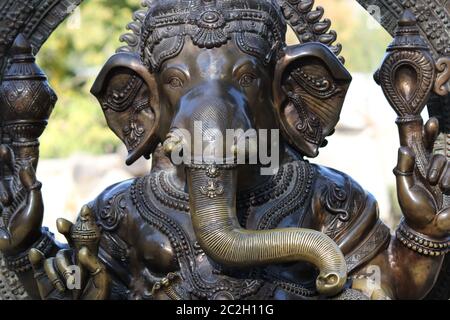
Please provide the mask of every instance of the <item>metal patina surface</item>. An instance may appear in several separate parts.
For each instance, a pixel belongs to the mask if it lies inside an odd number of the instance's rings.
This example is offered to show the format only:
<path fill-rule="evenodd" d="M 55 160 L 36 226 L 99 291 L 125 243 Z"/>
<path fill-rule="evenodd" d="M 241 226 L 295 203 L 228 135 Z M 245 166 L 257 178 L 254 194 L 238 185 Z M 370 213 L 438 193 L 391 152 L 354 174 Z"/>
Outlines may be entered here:
<path fill-rule="evenodd" d="M 0 1 L 0 55 L 1 77 L 0 94 L 1 162 L 0 277 L 1 299 L 210 299 L 398 299 L 449 298 L 450 169 L 448 165 L 448 96 L 450 88 L 449 2 L 445 0 L 359 0 L 370 13 L 377 9 L 381 23 L 394 37 L 374 77 L 398 117 L 400 144 L 396 169 L 397 195 L 404 217 L 394 233 L 379 220 L 376 200 L 347 174 L 310 163 L 334 132 L 351 79 L 330 21 L 323 18 L 324 8 L 315 8 L 312 0 L 146 0 L 127 28 L 132 31 L 122 36 L 123 46 L 106 62 L 91 90 L 103 110 L 108 126 L 127 147 L 129 165 L 141 157 L 152 158 L 153 166 L 148 175 L 111 186 L 82 209 L 75 224 L 58 218 L 57 229 L 68 241 L 61 246 L 41 223 L 44 212 L 40 184 L 36 179 L 39 155 L 39 141 L 57 99 L 34 57 L 49 35 L 80 1 L 63 0 Z M 204 136 L 214 131 L 225 136 L 227 130 L 280 130 L 277 170 L 268 176 L 261 173 L 266 163 L 239 163 L 241 152 L 245 159 L 272 144 L 238 144 L 247 138 L 238 134 L 232 145 L 223 148 L 232 157 L 208 158 L 178 132 L 195 135 L 196 122 L 201 121 Z M 288 24 L 295 32 L 301 44 L 289 46 L 284 41 Z M 177 164 L 172 155 L 181 148 L 191 161 Z M 433 116 L 425 125 L 420 115 L 427 105 Z M 216 139 L 205 139 L 202 146 L 215 147 Z"/>

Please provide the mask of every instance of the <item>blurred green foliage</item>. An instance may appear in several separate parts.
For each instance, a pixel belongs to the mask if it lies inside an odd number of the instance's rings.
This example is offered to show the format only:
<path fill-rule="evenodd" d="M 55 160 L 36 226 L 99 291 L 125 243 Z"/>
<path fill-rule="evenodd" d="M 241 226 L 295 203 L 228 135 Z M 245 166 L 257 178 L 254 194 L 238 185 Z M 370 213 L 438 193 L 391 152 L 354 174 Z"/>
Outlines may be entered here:
<path fill-rule="evenodd" d="M 352 72 L 361 72 L 373 74 L 379 66 L 384 55 L 387 46 L 392 41 L 391 37 L 367 11 L 354 0 L 316 0 L 315 3 L 325 8 L 325 13 L 324 18 L 329 18 L 332 22 L 332 29 L 338 33 L 337 42 L 342 43 L 343 49 L 341 55 L 345 57 L 346 61 L 345 66 Z"/>
<path fill-rule="evenodd" d="M 68 21 L 64 22 L 50 38 L 38 55 L 38 62 L 48 75 L 52 86 L 58 94 L 59 100 L 46 130 L 41 139 L 41 154 L 44 158 L 65 157 L 77 152 L 100 154 L 115 151 L 121 142 L 108 129 L 98 102 L 90 95 L 89 90 L 97 74 L 102 66 L 121 44 L 119 40 L 120 34 L 124 33 L 126 24 L 131 21 L 132 12 L 139 8 L 139 0 L 85 0 Z M 344 47 L 342 54 L 346 59 L 346 67 L 353 72 L 373 72 L 380 62 L 386 47 L 390 40 L 389 36 L 382 28 L 372 28 L 377 25 L 355 0 L 316 0 L 316 4 L 323 6 L 326 10 L 325 16 L 333 21 L 333 29 L 338 32 L 338 40 Z"/>

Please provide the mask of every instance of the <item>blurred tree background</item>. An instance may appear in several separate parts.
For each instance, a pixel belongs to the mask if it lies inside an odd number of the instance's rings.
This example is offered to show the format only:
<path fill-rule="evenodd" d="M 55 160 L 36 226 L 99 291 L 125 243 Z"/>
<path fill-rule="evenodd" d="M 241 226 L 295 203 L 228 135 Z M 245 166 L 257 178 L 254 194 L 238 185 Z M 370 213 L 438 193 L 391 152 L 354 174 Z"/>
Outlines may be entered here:
<path fill-rule="evenodd" d="M 114 152 L 120 144 L 119 140 L 108 129 L 98 102 L 89 92 L 91 86 L 102 66 L 121 44 L 119 40 L 120 35 L 126 31 L 125 27 L 132 19 L 132 13 L 139 8 L 139 0 L 86 0 L 73 13 L 71 17 L 61 25 L 46 43 L 38 55 L 38 62 L 48 75 L 50 83 L 56 92 L 59 99 L 48 126 L 41 140 L 41 154 L 43 158 L 49 158 L 66 157 L 77 152 L 84 152 L 94 154 L 98 154 Z"/>
<path fill-rule="evenodd" d="M 387 46 L 392 41 L 391 37 L 375 19 L 358 4 L 356 0 L 316 0 L 315 3 L 321 6 L 325 9 L 325 17 L 332 21 L 332 29 L 338 33 L 337 42 L 341 43 L 343 47 L 342 54 L 346 60 L 345 64 L 350 72 L 360 72 L 373 74 L 379 66 L 384 55 Z"/>
<path fill-rule="evenodd" d="M 59 100 L 41 141 L 41 154 L 43 158 L 66 157 L 77 152 L 100 154 L 113 152 L 120 146 L 120 142 L 107 127 L 101 110 L 95 98 L 90 95 L 89 90 L 100 69 L 109 57 L 120 47 L 119 36 L 124 33 L 126 24 L 131 21 L 132 12 L 140 7 L 140 0 L 85 0 L 67 21 L 63 23 L 47 42 L 38 55 L 38 62 L 48 75 L 52 86 L 58 94 Z M 346 59 L 346 66 L 352 72 L 373 73 L 380 62 L 390 37 L 363 8 L 359 6 L 355 0 L 316 0 L 316 4 L 325 7 L 325 16 L 333 22 L 332 28 L 338 32 L 338 40 L 344 47 L 342 54 Z"/>

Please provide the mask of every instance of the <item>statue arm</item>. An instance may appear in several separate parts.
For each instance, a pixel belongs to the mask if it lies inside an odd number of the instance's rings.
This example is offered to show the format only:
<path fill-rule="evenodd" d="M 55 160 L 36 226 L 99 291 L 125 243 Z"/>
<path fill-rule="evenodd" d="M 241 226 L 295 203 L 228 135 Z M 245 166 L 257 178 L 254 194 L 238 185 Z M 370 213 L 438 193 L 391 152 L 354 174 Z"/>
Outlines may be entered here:
<path fill-rule="evenodd" d="M 121 239 L 126 231 L 126 223 L 122 222 L 123 215 L 121 203 L 127 184 L 123 183 L 109 188 L 94 201 L 83 207 L 75 225 L 64 219 L 57 219 L 57 230 L 66 237 L 68 243 L 62 244 L 57 241 L 47 228 L 40 228 L 40 233 L 35 232 L 36 241 L 30 241 L 34 243 L 28 247 L 22 246 L 20 250 L 15 250 L 13 254 L 4 253 L 7 268 L 14 273 L 29 298 L 34 299 L 102 299 L 106 298 L 117 299 L 125 299 L 129 277 L 126 266 L 122 266 L 125 259 L 122 255 L 127 252 L 126 243 Z"/>
<path fill-rule="evenodd" d="M 403 223 L 397 227 L 397 231 L 393 234 L 389 228 L 379 219 L 377 201 L 369 194 L 365 194 L 365 204 L 358 218 L 359 222 L 353 226 L 349 226 L 345 235 L 339 239 L 338 243 L 343 250 L 345 255 L 353 288 L 361 291 L 372 299 L 423 299 L 433 287 L 441 271 L 444 255 L 425 255 L 413 250 L 400 240 Z"/>
<path fill-rule="evenodd" d="M 20 149 L 14 150 L 6 145 L 0 145 L 0 163 L 2 164 L 0 180 L 0 248 L 5 265 L 1 275 L 12 279 L 17 278 L 30 298 L 38 298 L 39 294 L 28 254 L 32 248 L 38 250 L 47 257 L 53 255 L 64 246 L 56 242 L 53 236 L 47 229 L 42 227 L 44 208 L 41 191 L 41 184 L 36 178 L 35 170 L 37 163 L 33 157 L 26 157 L 28 150 Z"/>
<path fill-rule="evenodd" d="M 335 240 L 343 252 L 345 257 L 353 288 L 358 289 L 373 299 L 419 299 L 424 297 L 433 287 L 442 267 L 443 255 L 435 256 L 425 255 L 413 250 L 399 240 L 404 223 L 400 224 L 395 235 L 379 218 L 378 206 L 374 197 L 365 191 L 355 181 L 345 174 L 329 168 L 317 167 L 318 176 L 315 187 L 317 191 L 314 196 L 312 202 L 313 215 L 317 228 Z"/>
<path fill-rule="evenodd" d="M 58 219 L 57 223 L 58 231 L 64 235 L 68 242 L 68 246 L 60 250 L 52 257 L 41 255 L 30 255 L 30 259 L 33 265 L 34 273 L 41 297 L 45 299 L 79 299 L 88 300 L 121 299 L 126 298 L 126 293 L 129 282 L 129 273 L 126 265 L 128 254 L 128 244 L 123 240 L 127 235 L 127 222 L 124 201 L 131 181 L 127 181 L 109 187 L 92 202 L 82 208 L 75 224 L 63 219 Z M 77 277 L 70 277 L 73 267 L 77 268 Z M 43 277 L 36 278 L 38 274 Z"/>
<path fill-rule="evenodd" d="M 441 270 L 444 256 L 426 256 L 415 252 L 407 247 L 393 235 L 389 240 L 389 244 L 372 259 L 363 265 L 352 276 L 353 282 L 352 287 L 365 293 L 373 299 L 423 299 L 429 292 L 433 288 Z"/>
<path fill-rule="evenodd" d="M 113 281 L 110 277 L 111 270 L 118 270 L 116 261 L 122 261 L 107 251 L 122 252 L 119 248 L 110 248 L 110 245 L 102 247 L 101 243 L 112 244 L 120 244 L 124 242 L 110 237 L 117 237 L 123 228 L 121 221 L 124 215 L 122 203 L 123 197 L 130 183 L 126 182 L 112 186 L 104 191 L 96 200 L 83 208 L 75 225 L 64 219 L 58 219 L 57 223 L 58 231 L 67 238 L 67 244 L 58 243 L 47 228 L 42 227 L 44 207 L 41 191 L 41 184 L 36 178 L 37 157 L 36 147 L 31 154 L 28 149 L 12 148 L 7 145 L 0 145 L 0 251 L 6 266 L 0 269 L 0 277 L 6 277 L 20 284 L 17 292 L 27 292 L 19 295 L 24 298 L 28 297 L 34 299 L 71 299 L 75 298 L 100 299 L 109 295 L 110 286 Z M 64 289 L 68 283 L 69 273 L 73 272 L 73 267 L 84 269 L 87 274 L 85 286 L 93 286 L 94 290 L 85 290 L 76 297 Z M 124 271 L 125 277 L 121 274 L 113 274 L 117 287 L 124 287 L 119 283 L 128 277 Z M 83 234 L 83 230 L 92 234 Z M 83 239 L 86 235 L 90 241 Z"/>
<path fill-rule="evenodd" d="M 435 285 L 441 271 L 444 259 L 450 245 L 449 234 L 450 227 L 449 220 L 450 209 L 445 199 L 449 191 L 450 172 L 448 168 L 448 160 L 442 155 L 432 153 L 439 126 L 436 118 L 431 118 L 423 127 L 421 118 L 417 117 L 410 120 L 398 119 L 401 145 L 399 149 L 397 167 L 393 170 L 396 178 L 398 200 L 403 214 L 401 221 L 387 248 L 372 263 L 380 265 L 380 271 L 386 275 L 381 277 L 381 283 L 391 291 L 391 295 L 396 298 L 407 299 L 420 299 L 425 297 Z"/>
<path fill-rule="evenodd" d="M 41 299 L 34 274 L 28 255 L 32 248 L 39 248 L 47 257 L 55 256 L 58 251 L 66 248 L 66 245 L 62 244 L 55 240 L 53 234 L 47 230 L 44 226 L 41 230 L 41 234 L 34 244 L 20 253 L 15 255 L 3 255 L 2 259 L 6 268 L 9 272 L 3 272 L 3 276 L 12 279 L 17 278 L 18 282 L 17 288 L 10 288 L 13 289 L 11 293 L 17 297 L 36 299 Z"/>
<path fill-rule="evenodd" d="M 397 164 L 394 171 L 396 177 L 397 197 L 403 216 L 400 223 L 385 249 L 369 262 L 380 267 L 380 283 L 393 298 L 424 298 L 434 285 L 440 273 L 450 242 L 450 209 L 448 198 L 450 191 L 450 167 L 445 156 L 435 153 L 435 144 L 439 131 L 439 121 L 431 117 L 424 126 L 421 114 L 432 92 L 444 96 L 449 93 L 444 84 L 448 81 L 448 68 L 443 68 L 447 60 L 435 61 L 425 40 L 421 37 L 416 17 L 410 10 L 405 10 L 398 22 L 394 40 L 389 46 L 380 68 L 375 74 L 375 80 L 381 87 L 385 96 L 398 117 L 396 122 L 399 131 L 400 145 Z M 418 70 L 416 74 L 408 73 L 412 69 Z M 414 88 L 411 95 L 407 88 Z"/>

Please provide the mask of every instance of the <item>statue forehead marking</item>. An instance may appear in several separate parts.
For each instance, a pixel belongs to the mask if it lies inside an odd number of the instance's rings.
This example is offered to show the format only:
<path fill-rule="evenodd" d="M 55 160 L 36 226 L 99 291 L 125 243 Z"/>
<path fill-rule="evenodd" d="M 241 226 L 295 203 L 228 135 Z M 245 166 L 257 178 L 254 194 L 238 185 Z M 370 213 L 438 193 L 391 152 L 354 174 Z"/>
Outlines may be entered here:
<path fill-rule="evenodd" d="M 279 48 L 284 45 L 285 40 L 286 26 L 280 7 L 275 0 L 245 0 L 241 1 L 229 0 L 165 0 L 154 2 L 146 17 L 142 30 L 141 55 L 143 62 L 154 71 L 158 70 L 163 62 L 177 55 L 181 52 L 185 42 L 188 37 L 197 47 L 209 49 L 221 46 L 233 40 L 242 52 L 258 57 L 265 63 L 269 63 Z"/>

